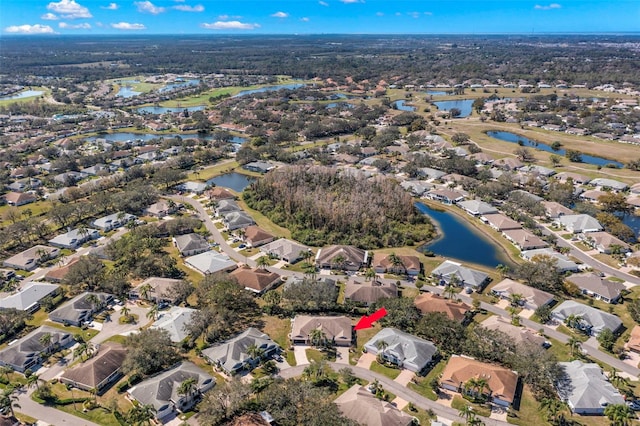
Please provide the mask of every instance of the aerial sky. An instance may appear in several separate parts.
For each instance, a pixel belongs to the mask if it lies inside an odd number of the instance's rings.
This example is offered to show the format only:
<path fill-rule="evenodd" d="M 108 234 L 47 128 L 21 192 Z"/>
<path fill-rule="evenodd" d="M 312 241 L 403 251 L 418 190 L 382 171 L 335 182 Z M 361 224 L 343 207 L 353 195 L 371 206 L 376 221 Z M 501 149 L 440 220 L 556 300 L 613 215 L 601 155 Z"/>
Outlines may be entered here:
<path fill-rule="evenodd" d="M 23 34 L 161 34 L 331 34 L 532 34 L 555 33 L 627 33 L 640 31 L 640 0 L 334 0 L 61 0 L 57 1 L 37 0 L 0 0 L 0 35 Z"/>

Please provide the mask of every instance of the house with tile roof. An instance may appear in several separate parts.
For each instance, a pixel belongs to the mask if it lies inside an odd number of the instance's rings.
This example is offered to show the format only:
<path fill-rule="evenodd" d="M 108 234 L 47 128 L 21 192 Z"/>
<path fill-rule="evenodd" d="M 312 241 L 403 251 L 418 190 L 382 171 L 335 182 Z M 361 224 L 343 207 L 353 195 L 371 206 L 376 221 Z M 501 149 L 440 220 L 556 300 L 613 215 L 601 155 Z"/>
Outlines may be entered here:
<path fill-rule="evenodd" d="M 390 281 L 384 282 L 374 279 L 368 280 L 362 277 L 350 276 L 346 283 L 344 291 L 344 300 L 353 302 L 358 305 L 369 306 L 384 298 L 398 298 L 398 289 L 396 284 Z"/>
<path fill-rule="evenodd" d="M 400 410 L 390 403 L 379 399 L 369 391 L 360 385 L 354 385 L 341 395 L 334 401 L 342 415 L 362 425 L 373 426 L 408 426 L 414 424 L 414 418 Z"/>
<path fill-rule="evenodd" d="M 437 312 L 446 315 L 449 319 L 460 322 L 467 322 L 467 313 L 472 309 L 469 305 L 449 299 L 444 298 L 433 293 L 425 292 L 419 295 L 414 301 L 415 306 L 424 314 L 432 312 Z"/>
<path fill-rule="evenodd" d="M 258 247 L 272 242 L 275 238 L 273 235 L 265 231 L 256 225 L 252 225 L 245 228 L 243 239 L 246 244 L 251 247 Z"/>
<path fill-rule="evenodd" d="M 371 265 L 375 272 L 381 274 L 388 273 L 402 275 L 417 276 L 421 270 L 421 264 L 419 259 L 417 256 L 405 255 L 396 255 L 401 264 L 394 265 L 391 254 L 383 253 L 378 252 L 374 254 Z"/>
<path fill-rule="evenodd" d="M 319 249 L 316 255 L 316 264 L 323 269 L 334 269 L 341 268 L 350 271 L 356 271 L 368 264 L 369 259 L 367 251 L 348 245 L 332 245 Z"/>
<path fill-rule="evenodd" d="M 337 346 L 351 346 L 353 342 L 353 325 L 351 319 L 345 316 L 319 316 L 297 315 L 292 321 L 292 329 L 289 337 L 293 345 L 300 344 L 307 345 L 311 344 L 311 336 L 314 330 L 318 329 L 322 331 L 326 339 L 333 342 Z"/>
<path fill-rule="evenodd" d="M 246 265 L 239 268 L 230 273 L 230 275 L 237 280 L 238 284 L 245 289 L 259 294 L 263 293 L 277 285 L 281 280 L 280 275 L 274 272 L 271 272 L 265 269 L 255 268 L 255 269 Z"/>

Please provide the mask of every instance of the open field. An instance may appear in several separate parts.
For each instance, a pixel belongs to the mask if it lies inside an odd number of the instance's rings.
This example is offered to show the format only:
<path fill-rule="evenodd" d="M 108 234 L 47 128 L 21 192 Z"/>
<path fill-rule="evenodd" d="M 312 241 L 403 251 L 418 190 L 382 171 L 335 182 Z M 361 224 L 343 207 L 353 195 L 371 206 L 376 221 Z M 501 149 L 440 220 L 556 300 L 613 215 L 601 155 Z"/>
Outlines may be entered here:
<path fill-rule="evenodd" d="M 15 103 L 22 103 L 29 102 L 33 101 L 37 99 L 43 99 L 49 97 L 52 91 L 48 88 L 43 86 L 35 86 L 27 89 L 28 90 L 41 91 L 45 92 L 41 95 L 32 96 L 18 99 L 12 99 L 0 100 L 0 107 L 9 105 Z M 19 94 L 20 92 L 15 93 Z"/>

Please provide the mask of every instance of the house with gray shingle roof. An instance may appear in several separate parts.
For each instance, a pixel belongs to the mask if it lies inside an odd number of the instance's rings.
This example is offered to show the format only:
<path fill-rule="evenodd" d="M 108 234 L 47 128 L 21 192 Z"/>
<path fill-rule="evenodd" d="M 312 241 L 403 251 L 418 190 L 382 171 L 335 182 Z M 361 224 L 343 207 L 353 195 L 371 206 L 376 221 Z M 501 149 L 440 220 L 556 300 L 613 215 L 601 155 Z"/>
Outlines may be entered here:
<path fill-rule="evenodd" d="M 302 259 L 304 252 L 310 251 L 310 248 L 294 241 L 283 238 L 271 242 L 260 247 L 260 251 L 268 255 L 287 262 L 288 263 L 292 264 Z"/>
<path fill-rule="evenodd" d="M 618 316 L 605 312 L 593 307 L 582 304 L 572 300 L 568 300 L 556 307 L 551 314 L 552 318 L 562 322 L 566 321 L 572 315 L 577 318 L 576 328 L 582 330 L 592 336 L 596 336 L 606 328 L 612 331 L 614 334 L 619 331 L 623 324 Z"/>
<path fill-rule="evenodd" d="M 456 203 L 461 208 L 469 214 L 473 216 L 481 216 L 487 214 L 499 213 L 496 208 L 489 204 L 480 200 L 467 200 Z"/>
<path fill-rule="evenodd" d="M 489 277 L 486 273 L 470 268 L 464 266 L 459 263 L 447 260 L 432 271 L 432 275 L 439 280 L 441 284 L 449 284 L 454 276 L 457 278 L 459 285 L 477 290 L 481 289 L 488 281 Z"/>
<path fill-rule="evenodd" d="M 243 211 L 235 211 L 237 212 L 232 212 L 225 215 L 223 222 L 227 230 L 231 231 L 234 230 L 249 227 L 247 226 L 255 225 L 255 222 L 251 216 L 247 213 Z"/>
<path fill-rule="evenodd" d="M 209 374 L 191 362 L 184 361 L 180 363 L 168 370 L 155 376 L 148 378 L 128 390 L 129 395 L 139 403 L 143 405 L 152 405 L 156 411 L 155 415 L 157 419 L 161 419 L 176 411 L 183 412 L 191 408 L 194 404 L 200 395 L 214 387 L 215 383 L 215 379 Z M 180 395 L 178 392 L 181 383 L 188 379 L 195 379 L 196 385 L 196 391 L 188 395 Z"/>
<path fill-rule="evenodd" d="M 150 328 L 157 329 L 163 329 L 167 331 L 172 341 L 177 343 L 182 341 L 189 335 L 184 326 L 189 323 L 192 316 L 197 310 L 184 307 L 173 306 L 169 310 L 161 312 L 154 323 L 152 324 Z"/>
<path fill-rule="evenodd" d="M 627 184 L 616 180 L 605 178 L 597 178 L 590 181 L 590 184 L 602 188 L 606 188 L 611 189 L 615 191 L 624 191 L 628 188 Z"/>
<path fill-rule="evenodd" d="M 414 424 L 414 417 L 400 410 L 395 406 L 388 402 L 379 399 L 364 387 L 356 384 L 343 393 L 334 401 L 342 415 L 360 424 L 370 426 L 408 426 Z"/>
<path fill-rule="evenodd" d="M 57 328 L 46 326 L 41 326 L 17 341 L 12 343 L 0 351 L 0 365 L 8 366 L 19 372 L 23 372 L 30 368 L 33 372 L 40 363 L 42 354 L 50 353 L 59 348 L 63 348 L 70 344 L 73 340 L 72 334 L 63 330 Z M 51 336 L 51 344 L 47 347 L 41 341 L 42 336 L 47 334 Z"/>
<path fill-rule="evenodd" d="M 555 384 L 561 399 L 566 402 L 573 413 L 584 415 L 603 415 L 607 405 L 620 404 L 624 404 L 625 402 L 621 394 L 607 379 L 599 365 L 594 363 L 584 363 L 578 359 L 570 362 L 559 362 L 558 364 L 564 371 L 564 377 Z"/>
<path fill-rule="evenodd" d="M 38 310 L 40 306 L 39 302 L 44 298 L 51 295 L 55 295 L 60 287 L 59 285 L 42 282 L 29 282 L 23 286 L 16 292 L 7 296 L 0 300 L 0 308 L 12 308 L 30 313 L 32 313 Z"/>
<path fill-rule="evenodd" d="M 81 326 L 83 323 L 91 321 L 93 314 L 98 312 L 113 300 L 113 296 L 106 293 L 92 293 L 86 292 L 77 296 L 60 307 L 49 313 L 49 319 L 66 325 Z"/>
<path fill-rule="evenodd" d="M 204 274 L 211 274 L 222 271 L 229 272 L 237 268 L 236 262 L 234 261 L 225 254 L 213 251 L 209 251 L 185 258 L 185 263 L 189 266 L 199 271 Z"/>
<path fill-rule="evenodd" d="M 90 359 L 65 371 L 60 378 L 60 382 L 88 391 L 95 389 L 101 394 L 122 375 L 120 368 L 126 356 L 127 351 L 122 345 L 110 342 L 105 344 L 100 345 L 98 353 Z"/>
<path fill-rule="evenodd" d="M 577 286 L 583 294 L 588 295 L 608 303 L 615 303 L 620 299 L 622 291 L 627 288 L 622 283 L 604 279 L 598 275 L 591 273 L 586 274 L 570 276 L 565 280 Z"/>
<path fill-rule="evenodd" d="M 203 350 L 202 355 L 210 362 L 221 368 L 228 374 L 235 374 L 249 366 L 253 368 L 259 363 L 260 359 L 254 359 L 247 351 L 249 347 L 254 345 L 262 351 L 261 359 L 266 359 L 277 353 L 280 348 L 268 335 L 254 328 L 249 329 L 227 341 Z"/>
<path fill-rule="evenodd" d="M 30 248 L 7 259 L 3 262 L 4 266 L 22 270 L 31 271 L 37 267 L 40 264 L 56 257 L 60 254 L 60 249 L 43 245 L 37 245 Z"/>
<path fill-rule="evenodd" d="M 77 228 L 57 236 L 49 241 L 52 246 L 69 249 L 76 249 L 84 243 L 92 239 L 96 239 L 100 237 L 99 230 L 88 228 Z"/>
<path fill-rule="evenodd" d="M 92 226 L 93 226 L 105 232 L 107 232 L 125 225 L 129 222 L 136 219 L 137 216 L 123 212 L 119 212 L 99 218 L 92 222 Z"/>
<path fill-rule="evenodd" d="M 554 222 L 572 233 L 584 233 L 601 231 L 604 229 L 599 222 L 592 216 L 585 214 L 577 214 L 573 215 L 565 215 L 558 217 Z"/>
<path fill-rule="evenodd" d="M 394 328 L 384 328 L 379 332 L 364 345 L 364 349 L 369 353 L 380 356 L 385 360 L 405 369 L 418 373 L 426 369 L 432 361 L 438 351 L 435 345 L 431 342 L 417 337 Z M 386 349 L 378 348 L 379 342 L 386 342 Z"/>
<path fill-rule="evenodd" d="M 211 249 L 210 245 L 205 238 L 198 234 L 192 233 L 180 235 L 173 238 L 174 243 L 181 255 L 182 256 L 190 256 L 207 251 Z"/>

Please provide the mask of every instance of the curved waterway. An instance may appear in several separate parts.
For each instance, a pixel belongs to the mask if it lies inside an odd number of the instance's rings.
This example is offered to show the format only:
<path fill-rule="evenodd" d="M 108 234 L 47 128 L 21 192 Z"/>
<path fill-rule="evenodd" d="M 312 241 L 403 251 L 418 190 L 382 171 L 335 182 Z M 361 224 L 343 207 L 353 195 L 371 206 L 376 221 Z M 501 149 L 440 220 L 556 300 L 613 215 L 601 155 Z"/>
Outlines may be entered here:
<path fill-rule="evenodd" d="M 538 142 L 510 132 L 502 131 L 487 131 L 486 134 L 490 137 L 503 141 L 517 144 L 528 147 L 532 147 L 536 149 L 561 155 L 565 155 L 566 151 L 563 149 L 554 149 L 550 146 L 541 142 Z M 582 163 L 590 164 L 603 167 L 609 165 L 614 165 L 618 168 L 622 168 L 623 164 L 617 161 L 604 158 L 603 157 L 593 156 L 582 153 L 581 154 Z"/>
<path fill-rule="evenodd" d="M 417 202 L 416 206 L 420 212 L 430 217 L 438 228 L 440 236 L 435 240 L 420 247 L 419 251 L 428 250 L 440 256 L 465 262 L 469 262 L 485 266 L 492 269 L 499 264 L 511 264 L 501 249 L 466 222 L 452 213 L 433 209 L 423 203 Z"/>

